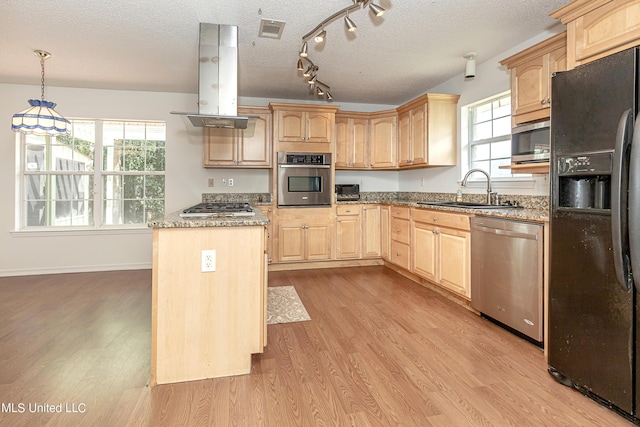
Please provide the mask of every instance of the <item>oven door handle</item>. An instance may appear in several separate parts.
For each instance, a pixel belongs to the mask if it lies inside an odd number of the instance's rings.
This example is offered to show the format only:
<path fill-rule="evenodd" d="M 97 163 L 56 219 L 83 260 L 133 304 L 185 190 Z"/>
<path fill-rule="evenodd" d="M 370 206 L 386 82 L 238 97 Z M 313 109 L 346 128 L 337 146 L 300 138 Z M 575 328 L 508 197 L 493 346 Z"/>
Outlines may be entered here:
<path fill-rule="evenodd" d="M 281 168 L 302 168 L 311 169 L 315 168 L 322 169 L 327 169 L 331 168 L 331 165 L 317 165 L 297 164 L 279 164 L 278 166 Z"/>

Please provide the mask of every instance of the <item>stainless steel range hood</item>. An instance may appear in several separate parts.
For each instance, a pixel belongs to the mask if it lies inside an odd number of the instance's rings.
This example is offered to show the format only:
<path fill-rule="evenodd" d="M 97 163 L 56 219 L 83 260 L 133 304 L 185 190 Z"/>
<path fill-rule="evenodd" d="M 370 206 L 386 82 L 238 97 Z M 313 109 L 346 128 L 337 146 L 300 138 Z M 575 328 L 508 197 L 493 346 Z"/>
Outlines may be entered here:
<path fill-rule="evenodd" d="M 199 64 L 198 113 L 171 112 L 171 114 L 181 115 L 189 133 L 202 133 L 198 128 L 207 128 L 224 130 L 235 129 L 244 130 L 244 136 L 253 136 L 256 116 L 238 116 L 237 110 L 238 94 L 238 27 L 233 25 L 224 25 L 205 23 L 200 23 L 199 48 Z"/>

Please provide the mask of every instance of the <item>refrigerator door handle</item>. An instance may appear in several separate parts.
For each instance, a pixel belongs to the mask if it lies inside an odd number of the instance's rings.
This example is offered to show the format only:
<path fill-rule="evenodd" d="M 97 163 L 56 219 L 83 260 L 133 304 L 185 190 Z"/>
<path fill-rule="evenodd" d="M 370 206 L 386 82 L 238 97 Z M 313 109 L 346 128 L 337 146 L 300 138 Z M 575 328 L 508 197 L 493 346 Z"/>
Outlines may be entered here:
<path fill-rule="evenodd" d="M 628 218 L 629 240 L 629 252 L 630 256 L 631 272 L 636 289 L 640 291 L 640 119 L 637 119 L 635 124 L 634 133 L 632 141 L 629 165 L 629 175 Z"/>
<path fill-rule="evenodd" d="M 633 115 L 629 108 L 622 115 L 619 121 L 616 137 L 612 171 L 611 208 L 612 240 L 614 264 L 617 281 L 624 290 L 629 291 L 633 285 L 630 270 L 630 264 L 627 235 L 627 176 L 626 154 L 631 143 L 633 128 Z"/>

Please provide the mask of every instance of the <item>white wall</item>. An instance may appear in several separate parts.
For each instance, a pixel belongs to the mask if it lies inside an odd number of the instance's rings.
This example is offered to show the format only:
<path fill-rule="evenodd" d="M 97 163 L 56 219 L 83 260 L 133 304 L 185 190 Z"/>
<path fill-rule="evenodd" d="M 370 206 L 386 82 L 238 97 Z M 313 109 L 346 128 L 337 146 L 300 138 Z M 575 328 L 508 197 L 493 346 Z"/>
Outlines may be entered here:
<path fill-rule="evenodd" d="M 483 59 L 481 49 L 477 58 L 476 75 L 475 79 L 465 80 L 464 75 L 464 59 L 461 58 L 461 74 L 427 91 L 431 93 L 438 93 L 461 94 L 458 105 L 458 125 L 462 123 L 460 113 L 462 107 L 503 92 L 510 90 L 510 79 L 508 70 L 500 65 L 500 61 L 556 34 L 564 30 L 564 25 L 558 25 L 551 29 L 490 59 Z M 400 172 L 398 184 L 400 191 L 421 192 L 455 192 L 463 176 L 462 169 L 464 162 L 462 157 L 460 128 L 458 131 L 458 160 L 456 166 L 443 168 L 409 170 Z M 516 186 L 512 183 L 502 184 L 498 182 L 493 185 L 499 193 L 508 194 L 548 195 L 549 189 L 547 176 L 542 175 L 535 175 L 526 182 L 520 183 Z M 475 193 L 483 193 L 487 187 L 483 184 L 470 186 L 464 192 Z"/>
<path fill-rule="evenodd" d="M 40 86 L 0 84 L 0 137 L 0 183 L 0 199 L 5 201 L 0 208 L 0 276 L 80 271 L 151 268 L 151 231 L 145 228 L 135 231 L 108 231 L 38 233 L 16 231 L 16 134 L 10 130 L 10 119 L 13 114 L 26 108 L 28 98 L 39 98 Z M 57 111 L 67 118 L 94 118 L 164 120 L 167 124 L 166 179 L 166 212 L 175 211 L 200 201 L 203 192 L 271 192 L 269 174 L 266 170 L 221 169 L 213 170 L 202 168 L 202 143 L 199 137 L 188 134 L 181 118 L 171 115 L 169 111 L 192 111 L 198 97 L 194 94 L 190 94 L 100 90 L 75 88 L 47 87 L 46 99 L 58 103 Z M 354 171 L 336 171 L 336 183 L 359 183 L 362 191 L 401 191 L 454 192 L 461 177 L 460 166 L 446 168 L 425 169 L 397 172 L 391 171 L 362 172 Z M 551 36 L 563 28 L 559 28 L 555 31 L 547 32 L 496 57 L 478 64 L 476 79 L 465 82 L 462 75 L 463 61 L 460 75 L 427 92 L 461 93 L 460 107 L 509 89 L 509 77 L 507 71 L 499 67 L 498 61 Z M 364 111 L 377 111 L 396 107 L 387 105 L 352 104 L 339 104 L 343 110 Z M 540 178 L 527 192 L 534 194 L 547 194 L 546 184 Z M 249 98 L 240 98 L 240 105 L 267 105 L 270 100 Z M 220 187 L 216 184 L 223 178 L 234 178 L 235 187 Z M 214 178 L 216 186 L 210 189 L 207 184 L 209 178 Z"/>

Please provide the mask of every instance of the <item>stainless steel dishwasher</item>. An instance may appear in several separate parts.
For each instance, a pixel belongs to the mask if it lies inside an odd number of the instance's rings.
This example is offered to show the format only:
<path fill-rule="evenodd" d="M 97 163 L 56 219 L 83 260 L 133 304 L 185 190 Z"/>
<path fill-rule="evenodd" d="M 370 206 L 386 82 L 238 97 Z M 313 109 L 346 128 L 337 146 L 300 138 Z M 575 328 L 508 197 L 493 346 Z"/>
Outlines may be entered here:
<path fill-rule="evenodd" d="M 541 346 L 543 341 L 543 228 L 542 224 L 484 217 L 473 217 L 471 221 L 471 306 L 486 316 L 524 335 Z"/>

